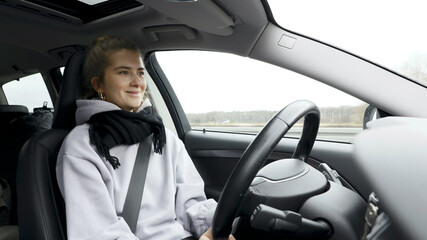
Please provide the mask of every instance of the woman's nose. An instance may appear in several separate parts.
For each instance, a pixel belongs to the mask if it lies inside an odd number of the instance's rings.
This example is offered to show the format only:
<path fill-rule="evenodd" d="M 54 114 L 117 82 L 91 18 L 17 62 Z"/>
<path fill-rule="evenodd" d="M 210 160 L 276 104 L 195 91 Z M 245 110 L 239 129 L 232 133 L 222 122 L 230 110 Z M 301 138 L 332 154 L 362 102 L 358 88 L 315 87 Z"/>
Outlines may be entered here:
<path fill-rule="evenodd" d="M 141 86 L 143 84 L 144 78 L 143 76 L 138 76 L 138 74 L 133 74 L 132 79 L 132 80 L 131 84 L 137 86 Z"/>

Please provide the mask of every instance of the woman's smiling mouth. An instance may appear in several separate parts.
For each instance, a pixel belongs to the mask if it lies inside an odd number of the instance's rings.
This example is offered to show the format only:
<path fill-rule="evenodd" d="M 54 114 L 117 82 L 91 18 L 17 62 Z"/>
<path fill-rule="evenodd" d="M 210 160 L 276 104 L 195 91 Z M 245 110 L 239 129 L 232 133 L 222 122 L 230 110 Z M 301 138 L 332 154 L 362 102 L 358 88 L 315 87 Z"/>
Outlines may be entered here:
<path fill-rule="evenodd" d="M 131 96 L 135 97 L 139 97 L 141 94 L 141 92 L 139 91 L 127 91 L 125 92 Z"/>

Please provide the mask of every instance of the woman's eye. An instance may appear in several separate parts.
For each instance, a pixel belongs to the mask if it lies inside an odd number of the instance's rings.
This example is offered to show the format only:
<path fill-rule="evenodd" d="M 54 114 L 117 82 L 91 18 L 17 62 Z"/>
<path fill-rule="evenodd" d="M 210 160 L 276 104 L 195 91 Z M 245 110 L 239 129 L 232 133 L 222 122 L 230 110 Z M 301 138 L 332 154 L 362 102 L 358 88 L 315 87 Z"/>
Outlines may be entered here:
<path fill-rule="evenodd" d="M 141 77 L 145 76 L 144 75 L 144 72 L 138 72 L 138 76 Z"/>
<path fill-rule="evenodd" d="M 129 73 L 126 71 L 120 71 L 119 74 L 123 75 L 127 75 Z"/>

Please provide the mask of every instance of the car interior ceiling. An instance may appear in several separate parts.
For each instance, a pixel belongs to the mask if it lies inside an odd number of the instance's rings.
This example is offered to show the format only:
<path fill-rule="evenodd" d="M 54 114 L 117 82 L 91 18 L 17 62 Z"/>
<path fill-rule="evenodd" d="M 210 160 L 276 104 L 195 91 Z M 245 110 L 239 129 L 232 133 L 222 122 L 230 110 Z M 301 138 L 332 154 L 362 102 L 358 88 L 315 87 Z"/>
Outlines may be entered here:
<path fill-rule="evenodd" d="M 130 39 L 138 39 L 144 52 L 166 49 L 171 45 L 175 48 L 187 48 L 214 49 L 228 51 L 241 55 L 247 56 L 254 42 L 261 33 L 267 22 L 263 7 L 259 1 L 246 1 L 252 11 L 246 11 L 237 4 L 228 6 L 235 16 L 240 16 L 235 21 L 239 27 L 237 32 L 225 39 L 220 35 L 216 36 L 205 31 L 187 27 L 183 24 L 172 24 L 176 21 L 180 22 L 179 18 L 185 16 L 186 10 L 176 11 L 165 21 L 165 16 L 151 8 L 117 17 L 105 18 L 84 24 L 71 24 L 58 21 L 52 21 L 44 16 L 28 11 L 8 11 L 4 8 L 0 8 L 0 12 L 6 16 L 12 15 L 13 18 L 6 18 L 0 24 L 6 30 L 2 41 L 37 53 L 46 60 L 40 62 L 50 66 L 54 65 L 52 61 L 59 60 L 46 54 L 54 49 L 79 43 L 90 47 L 92 40 L 114 25 L 120 27 L 120 33 L 126 33 Z M 218 25 L 217 15 L 228 16 L 223 13 L 215 13 L 219 8 L 215 7 L 211 18 L 204 17 L 204 23 L 214 29 L 223 27 Z M 189 42 L 186 37 L 188 31 L 195 32 L 196 39 Z M 40 23 L 36 25 L 29 25 L 27 21 L 16 20 L 16 16 Z M 26 39 L 16 38 L 20 35 L 25 36 L 32 36 L 33 41 L 24 41 Z M 49 40 L 43 37 L 50 35 L 56 37 Z M 153 39 L 153 35 L 157 36 L 162 41 Z M 242 43 L 241 39 L 254 40 Z M 244 23 L 239 23 L 239 19 L 245 19 Z M 184 21 L 194 21 L 191 19 L 184 19 Z M 43 8 L 36 9 L 39 13 Z M 11 24 L 15 28 L 8 28 Z M 18 61 L 25 61 L 21 57 Z M 43 70 L 43 65 L 38 68 Z M 133 29 L 139 29 L 138 33 Z M 175 38 L 180 35 L 184 37 Z M 254 12 L 256 8 L 260 10 Z M 61 64 L 65 64 L 63 59 Z"/>

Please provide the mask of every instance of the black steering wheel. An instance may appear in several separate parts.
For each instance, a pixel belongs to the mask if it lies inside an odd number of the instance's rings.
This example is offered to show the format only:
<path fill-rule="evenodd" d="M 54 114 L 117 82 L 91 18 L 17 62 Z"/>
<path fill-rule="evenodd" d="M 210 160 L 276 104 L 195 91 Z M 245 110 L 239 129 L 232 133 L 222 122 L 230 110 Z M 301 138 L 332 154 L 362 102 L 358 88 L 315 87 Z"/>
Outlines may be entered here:
<path fill-rule="evenodd" d="M 290 104 L 277 113 L 266 125 L 244 152 L 229 178 L 220 196 L 213 220 L 212 229 L 212 234 L 214 239 L 223 238 L 227 238 L 231 232 L 232 223 L 237 214 L 237 210 L 241 202 L 251 183 L 259 170 L 263 165 L 278 143 L 292 126 L 300 119 L 305 116 L 303 129 L 301 137 L 295 150 L 292 157 L 304 161 L 306 160 L 310 153 L 318 131 L 320 120 L 320 115 L 318 107 L 313 103 L 307 100 L 299 100 Z"/>

